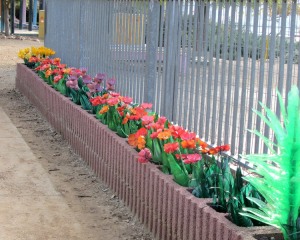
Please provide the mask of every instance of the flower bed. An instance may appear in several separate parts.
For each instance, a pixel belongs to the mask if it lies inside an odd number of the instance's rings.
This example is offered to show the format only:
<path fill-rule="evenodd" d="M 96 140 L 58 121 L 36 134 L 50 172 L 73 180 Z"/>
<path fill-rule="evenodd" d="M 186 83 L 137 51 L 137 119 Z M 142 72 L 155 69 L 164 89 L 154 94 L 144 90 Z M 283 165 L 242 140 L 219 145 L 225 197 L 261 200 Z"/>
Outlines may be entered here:
<path fill-rule="evenodd" d="M 276 239 L 283 239 L 278 231 L 271 227 L 258 227 L 246 228 L 238 227 L 228 220 L 225 214 L 217 212 L 207 205 L 212 200 L 196 198 L 184 188 L 174 183 L 171 176 L 163 174 L 154 164 L 139 164 L 137 152 L 129 146 L 124 138 L 120 138 L 105 125 L 101 124 L 96 118 L 42 81 L 34 72 L 22 64 L 17 64 L 16 86 L 42 113 L 58 132 L 59 131 L 75 150 L 88 164 L 94 170 L 98 177 L 109 185 L 139 219 L 159 239 L 260 239 L 254 236 L 273 234 Z"/>

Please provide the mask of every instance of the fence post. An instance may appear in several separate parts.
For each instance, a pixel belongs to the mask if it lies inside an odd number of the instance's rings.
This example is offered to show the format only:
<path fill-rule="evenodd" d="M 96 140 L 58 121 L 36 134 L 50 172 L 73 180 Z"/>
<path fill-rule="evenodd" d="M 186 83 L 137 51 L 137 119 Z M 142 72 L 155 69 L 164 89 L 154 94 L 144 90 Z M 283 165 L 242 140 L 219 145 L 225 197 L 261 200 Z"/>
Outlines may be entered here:
<path fill-rule="evenodd" d="M 156 53 L 157 55 L 158 39 L 159 14 L 159 0 L 151 0 L 148 5 L 149 9 L 148 10 L 148 19 L 146 39 L 146 45 L 147 43 L 146 52 L 146 75 L 144 89 L 144 101 L 149 102 L 155 104 L 156 99 L 154 98 L 155 94 L 156 85 L 157 65 L 157 58 Z"/>
<path fill-rule="evenodd" d="M 179 25 L 179 20 L 181 19 L 179 15 L 182 14 L 180 7 L 180 2 L 174 1 L 167 1 L 166 25 L 165 32 L 166 36 L 164 46 L 164 55 L 163 60 L 166 64 L 163 65 L 166 66 L 164 80 L 163 84 L 163 88 L 164 94 L 162 98 L 162 114 L 166 117 L 173 122 L 175 113 L 174 109 L 175 103 L 175 78 L 178 49 Z"/>

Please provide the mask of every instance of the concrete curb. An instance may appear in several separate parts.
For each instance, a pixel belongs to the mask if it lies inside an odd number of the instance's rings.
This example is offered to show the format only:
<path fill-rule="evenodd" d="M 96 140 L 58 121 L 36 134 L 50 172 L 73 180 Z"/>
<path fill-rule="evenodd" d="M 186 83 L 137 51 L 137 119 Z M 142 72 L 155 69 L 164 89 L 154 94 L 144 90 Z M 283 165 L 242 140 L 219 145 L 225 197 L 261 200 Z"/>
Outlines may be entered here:
<path fill-rule="evenodd" d="M 73 148 L 88 164 L 99 178 L 103 181 L 118 195 L 145 226 L 152 232 L 156 239 L 173 240 L 177 239 L 192 240 L 209 239 L 220 240 L 254 240 L 256 235 L 272 236 L 279 240 L 283 239 L 279 231 L 271 227 L 262 227 L 244 228 L 236 226 L 226 218 L 226 214 L 218 213 L 207 205 L 211 200 L 196 198 L 185 189 L 173 182 L 172 177 L 164 174 L 153 164 L 140 164 L 137 160 L 137 152 L 127 144 L 126 140 L 118 136 L 90 114 L 42 81 L 34 72 L 22 64 L 17 64 L 16 88 L 29 99 L 31 103 L 37 107 L 55 129 L 60 132 Z"/>

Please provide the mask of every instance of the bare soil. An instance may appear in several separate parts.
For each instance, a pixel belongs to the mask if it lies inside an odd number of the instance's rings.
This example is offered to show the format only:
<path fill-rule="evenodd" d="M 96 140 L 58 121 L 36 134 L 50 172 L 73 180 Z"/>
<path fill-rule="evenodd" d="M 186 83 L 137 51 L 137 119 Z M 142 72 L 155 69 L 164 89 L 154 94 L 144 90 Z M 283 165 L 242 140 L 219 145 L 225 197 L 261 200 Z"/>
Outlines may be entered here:
<path fill-rule="evenodd" d="M 103 183 L 91 172 L 82 159 L 77 155 L 74 152 L 60 134 L 56 132 L 36 109 L 20 93 L 15 90 L 15 70 L 17 62 L 22 62 L 17 56 L 19 49 L 32 46 L 40 46 L 44 43 L 35 39 L 25 38 L 9 39 L 0 34 L 0 105 L 22 135 L 24 139 L 35 155 L 40 161 L 44 169 L 48 172 L 49 176 L 57 191 L 61 193 L 69 206 L 79 220 L 82 227 L 86 233 L 86 239 L 140 239 L 149 240 L 154 239 L 135 218 L 121 200 Z"/>

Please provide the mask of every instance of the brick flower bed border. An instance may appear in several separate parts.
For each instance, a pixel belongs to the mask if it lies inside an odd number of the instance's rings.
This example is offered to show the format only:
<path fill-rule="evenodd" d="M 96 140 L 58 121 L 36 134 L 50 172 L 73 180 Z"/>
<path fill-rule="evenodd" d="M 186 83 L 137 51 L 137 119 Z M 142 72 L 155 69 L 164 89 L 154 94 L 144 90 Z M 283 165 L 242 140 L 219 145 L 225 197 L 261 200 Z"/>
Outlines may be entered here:
<path fill-rule="evenodd" d="M 195 197 L 184 188 L 173 182 L 172 177 L 164 174 L 153 164 L 142 164 L 137 161 L 137 152 L 126 143 L 126 139 L 121 138 L 102 124 L 93 116 L 49 86 L 44 82 L 31 70 L 22 64 L 17 64 L 16 87 L 21 93 L 27 97 L 32 104 L 36 106 L 39 110 L 55 129 L 62 134 L 72 147 L 87 163 L 99 178 L 106 183 L 152 233 L 158 239 L 166 239 L 173 240 L 177 239 L 194 240 L 255 240 L 255 236 L 264 235 L 273 236 L 277 239 L 282 239 L 278 231 L 271 227 L 260 227 L 246 228 L 238 227 L 227 219 L 225 214 L 219 213 L 207 205 L 211 201 L 207 199 L 200 199 Z"/>

